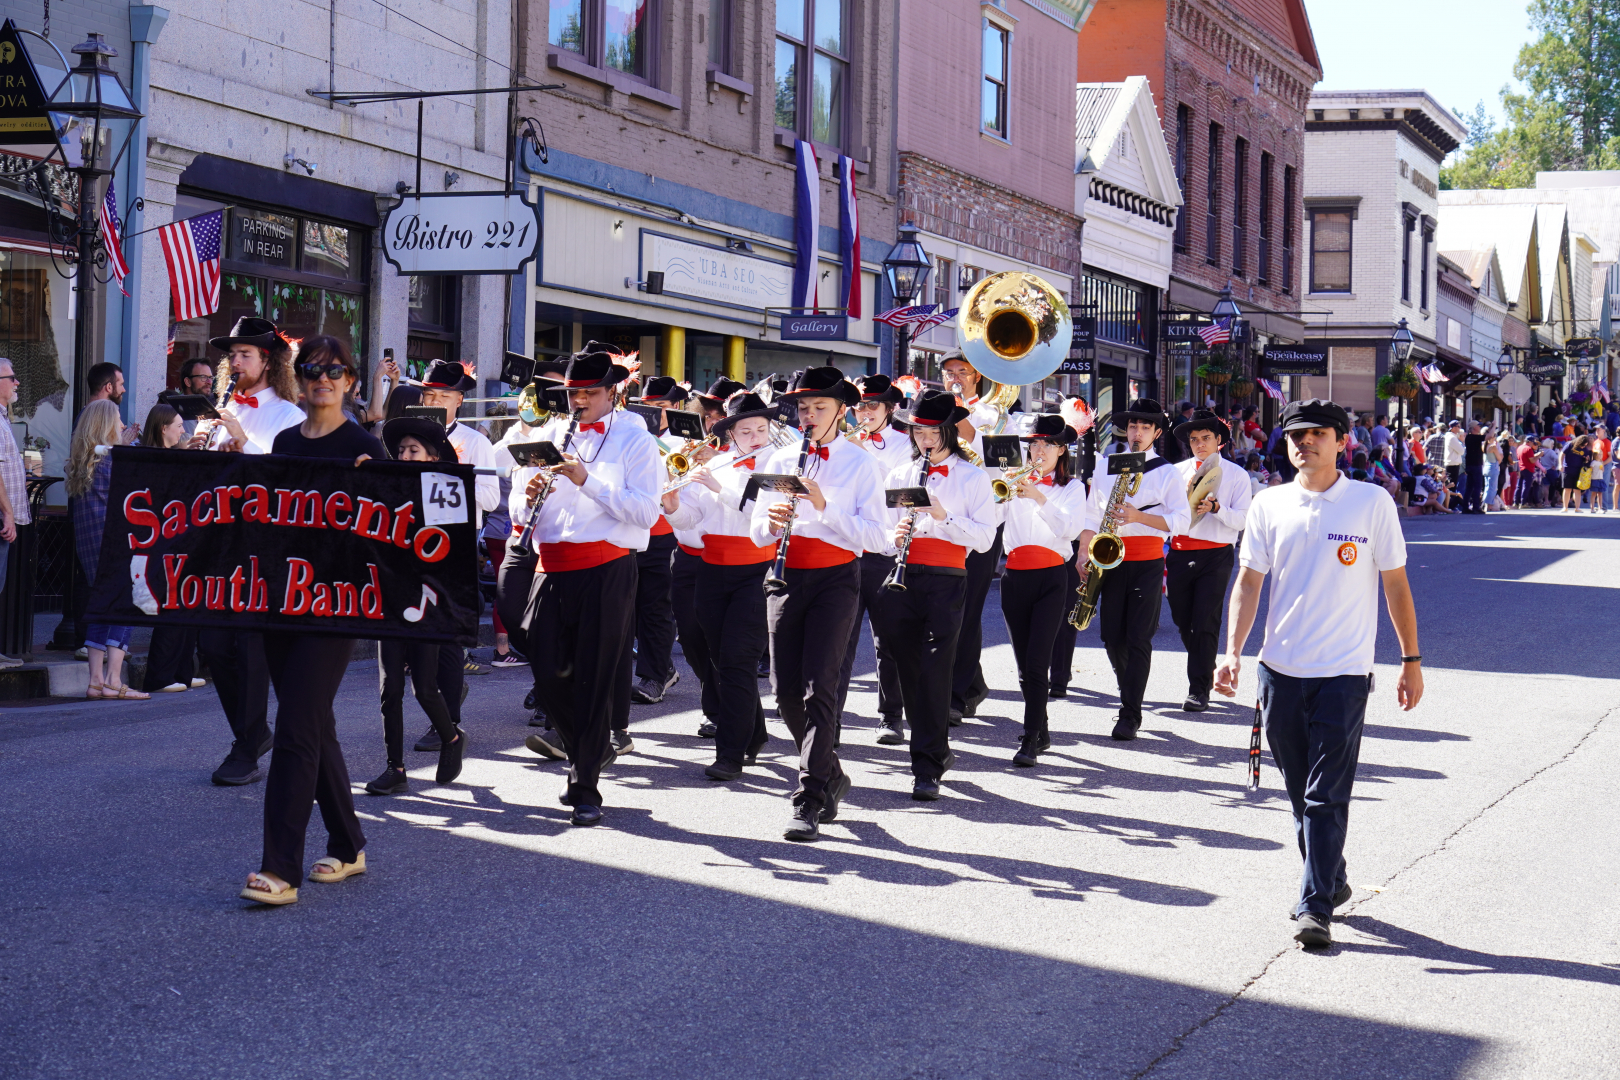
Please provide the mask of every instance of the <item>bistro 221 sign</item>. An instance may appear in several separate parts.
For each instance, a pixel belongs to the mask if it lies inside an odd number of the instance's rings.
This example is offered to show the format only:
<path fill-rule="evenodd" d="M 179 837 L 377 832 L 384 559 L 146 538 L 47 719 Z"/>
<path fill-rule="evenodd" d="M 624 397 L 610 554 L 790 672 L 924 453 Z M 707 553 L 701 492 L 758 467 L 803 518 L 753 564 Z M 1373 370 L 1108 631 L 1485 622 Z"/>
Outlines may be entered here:
<path fill-rule="evenodd" d="M 494 275 L 519 273 L 538 252 L 541 230 L 538 206 L 525 201 L 520 194 L 503 192 L 463 192 L 405 196 L 388 214 L 383 224 L 383 252 L 402 276 L 440 274 Z"/>

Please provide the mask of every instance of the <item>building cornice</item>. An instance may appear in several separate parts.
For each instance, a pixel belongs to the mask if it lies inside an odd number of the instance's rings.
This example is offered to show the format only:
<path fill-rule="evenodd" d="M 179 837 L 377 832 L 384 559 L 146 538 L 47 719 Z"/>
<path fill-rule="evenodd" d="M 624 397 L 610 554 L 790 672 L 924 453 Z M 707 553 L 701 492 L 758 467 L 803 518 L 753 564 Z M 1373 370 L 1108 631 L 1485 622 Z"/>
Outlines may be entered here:
<path fill-rule="evenodd" d="M 1311 89 L 1322 78 L 1322 72 L 1303 57 L 1230 8 L 1201 0 L 1171 0 L 1170 23 L 1175 30 L 1195 42 L 1210 55 L 1229 64 L 1231 71 L 1249 74 L 1257 78 L 1261 89 L 1301 112 L 1307 107 Z"/>

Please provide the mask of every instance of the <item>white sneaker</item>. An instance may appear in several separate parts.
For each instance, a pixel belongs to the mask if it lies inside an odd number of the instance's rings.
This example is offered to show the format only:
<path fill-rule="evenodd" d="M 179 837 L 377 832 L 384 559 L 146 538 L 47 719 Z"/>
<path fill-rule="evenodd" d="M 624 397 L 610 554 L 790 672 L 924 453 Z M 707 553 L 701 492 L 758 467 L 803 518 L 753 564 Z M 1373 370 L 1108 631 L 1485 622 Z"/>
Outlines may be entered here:
<path fill-rule="evenodd" d="M 175 682 L 162 687 L 159 691 L 161 693 L 170 693 L 183 692 L 188 690 L 187 684 Z"/>
<path fill-rule="evenodd" d="M 0 670 L 14 668 L 23 666 L 24 662 L 23 660 L 0 654 Z"/>
<path fill-rule="evenodd" d="M 206 685 L 206 680 L 194 677 L 190 681 L 190 688 L 195 689 L 200 688 Z"/>

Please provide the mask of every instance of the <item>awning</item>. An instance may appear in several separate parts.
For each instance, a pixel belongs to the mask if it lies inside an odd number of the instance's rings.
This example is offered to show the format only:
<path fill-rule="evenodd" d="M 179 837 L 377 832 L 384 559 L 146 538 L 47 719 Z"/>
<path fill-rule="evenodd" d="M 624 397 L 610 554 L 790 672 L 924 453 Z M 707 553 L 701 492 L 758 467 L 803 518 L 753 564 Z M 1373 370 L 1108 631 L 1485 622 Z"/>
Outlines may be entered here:
<path fill-rule="evenodd" d="M 1442 372 L 1448 376 L 1450 381 L 1445 384 L 1445 389 L 1450 392 L 1461 390 L 1475 392 L 1493 388 L 1499 379 L 1498 375 L 1483 369 L 1442 349 L 1437 356 Z"/>

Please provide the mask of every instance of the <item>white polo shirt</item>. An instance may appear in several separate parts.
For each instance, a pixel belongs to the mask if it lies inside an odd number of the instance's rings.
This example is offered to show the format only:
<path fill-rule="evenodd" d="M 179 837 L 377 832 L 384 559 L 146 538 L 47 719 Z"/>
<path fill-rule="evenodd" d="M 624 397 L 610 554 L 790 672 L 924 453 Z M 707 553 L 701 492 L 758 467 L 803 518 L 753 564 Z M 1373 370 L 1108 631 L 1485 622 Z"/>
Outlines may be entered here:
<path fill-rule="evenodd" d="M 1377 485 L 1355 482 L 1341 474 L 1333 486 L 1321 493 L 1307 491 L 1298 481 L 1261 490 L 1252 500 L 1241 555 L 1241 566 L 1272 576 L 1261 661 L 1280 674 L 1301 678 L 1322 678 L 1372 672 L 1378 625 L 1379 573 L 1406 565 L 1406 549 L 1394 501 Z"/>

